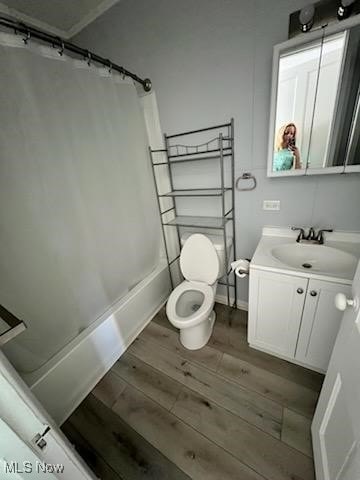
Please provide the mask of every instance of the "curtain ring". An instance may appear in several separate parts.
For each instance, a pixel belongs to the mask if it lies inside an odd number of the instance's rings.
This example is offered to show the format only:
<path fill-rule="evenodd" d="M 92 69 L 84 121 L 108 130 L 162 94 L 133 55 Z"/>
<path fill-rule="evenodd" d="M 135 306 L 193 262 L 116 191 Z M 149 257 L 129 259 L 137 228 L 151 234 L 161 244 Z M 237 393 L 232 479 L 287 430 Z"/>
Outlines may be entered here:
<path fill-rule="evenodd" d="M 108 61 L 108 65 L 109 63 L 108 70 L 109 74 L 113 73 L 112 72 L 112 63 L 109 59 Z"/>
<path fill-rule="evenodd" d="M 59 55 L 62 56 L 64 52 L 65 48 L 64 43 L 64 41 L 60 39 L 61 44 L 61 48 L 62 49 L 58 50 Z"/>
<path fill-rule="evenodd" d="M 88 50 L 87 52 L 87 63 L 90 68 L 91 65 L 91 54 Z"/>
<path fill-rule="evenodd" d="M 28 30 L 26 34 L 26 37 L 23 38 L 23 41 L 25 45 L 27 45 L 29 40 L 30 40 L 31 36 L 31 34 L 29 30 Z"/>

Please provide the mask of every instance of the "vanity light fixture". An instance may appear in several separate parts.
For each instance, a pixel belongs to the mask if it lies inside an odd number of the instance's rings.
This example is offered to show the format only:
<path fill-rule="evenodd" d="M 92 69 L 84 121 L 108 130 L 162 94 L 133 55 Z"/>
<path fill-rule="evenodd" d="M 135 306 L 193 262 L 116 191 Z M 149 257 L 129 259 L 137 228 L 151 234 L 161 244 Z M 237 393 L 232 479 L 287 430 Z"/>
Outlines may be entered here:
<path fill-rule="evenodd" d="M 307 32 L 311 29 L 313 25 L 315 12 L 315 8 L 313 4 L 310 4 L 302 8 L 299 14 L 299 18 L 300 28 L 302 32 Z M 345 1 L 347 0 L 342 0 Z"/>
<path fill-rule="evenodd" d="M 353 5 L 355 2 L 355 0 L 341 0 L 337 12 L 337 16 L 338 20 L 342 20 L 348 18 L 350 15 L 352 11 Z"/>

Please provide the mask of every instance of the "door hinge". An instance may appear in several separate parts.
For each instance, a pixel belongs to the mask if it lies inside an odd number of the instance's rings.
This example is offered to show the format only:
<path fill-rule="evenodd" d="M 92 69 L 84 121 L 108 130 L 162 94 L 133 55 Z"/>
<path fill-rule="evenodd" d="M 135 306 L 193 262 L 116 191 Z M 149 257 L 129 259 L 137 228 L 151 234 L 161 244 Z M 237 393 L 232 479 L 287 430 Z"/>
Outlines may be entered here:
<path fill-rule="evenodd" d="M 47 443 L 44 437 L 50 431 L 50 427 L 48 426 L 47 425 L 43 433 L 42 434 L 38 433 L 35 436 L 32 440 L 33 443 L 41 450 L 42 450 L 46 447 Z"/>

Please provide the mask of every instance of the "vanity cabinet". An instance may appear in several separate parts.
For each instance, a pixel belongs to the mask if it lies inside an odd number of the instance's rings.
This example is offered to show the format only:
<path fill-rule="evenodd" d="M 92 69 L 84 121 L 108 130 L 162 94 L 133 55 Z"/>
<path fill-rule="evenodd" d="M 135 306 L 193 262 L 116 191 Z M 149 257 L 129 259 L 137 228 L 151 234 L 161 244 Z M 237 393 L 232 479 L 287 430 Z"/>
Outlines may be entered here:
<path fill-rule="evenodd" d="M 294 362 L 319 371 L 326 371 L 331 353 L 340 325 L 342 313 L 335 308 L 334 299 L 335 295 L 340 292 L 350 296 L 351 286 L 303 277 L 253 269 L 250 276 L 248 340 L 251 346 Z"/>
<path fill-rule="evenodd" d="M 308 283 L 308 279 L 296 276 L 279 274 L 265 271 L 253 270 L 250 274 L 248 340 L 250 345 L 289 358 L 294 358 L 304 302 L 304 298 Z"/>
<path fill-rule="evenodd" d="M 336 309 L 334 301 L 336 293 L 344 293 L 347 297 L 351 297 L 351 286 L 319 280 L 310 279 L 306 295 L 295 356 L 296 360 L 320 370 L 326 371 L 343 315 L 343 312 Z"/>

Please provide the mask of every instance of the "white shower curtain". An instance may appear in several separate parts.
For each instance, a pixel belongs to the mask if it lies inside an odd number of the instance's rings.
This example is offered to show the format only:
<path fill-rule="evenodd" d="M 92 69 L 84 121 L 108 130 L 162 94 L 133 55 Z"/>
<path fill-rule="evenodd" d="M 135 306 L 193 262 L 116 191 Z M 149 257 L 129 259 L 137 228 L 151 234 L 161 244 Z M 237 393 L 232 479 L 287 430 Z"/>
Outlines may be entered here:
<path fill-rule="evenodd" d="M 130 289 L 154 269 L 159 258 L 160 229 L 148 152 L 145 127 L 135 87 L 132 82 L 108 71 L 58 53 L 57 49 L 38 45 L 31 41 L 26 46 L 20 37 L 0 32 L 0 203 L 0 303 L 26 322 L 28 329 L 6 347 L 6 353 L 20 371 L 28 372 L 36 369 L 97 318 Z"/>

